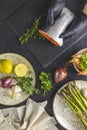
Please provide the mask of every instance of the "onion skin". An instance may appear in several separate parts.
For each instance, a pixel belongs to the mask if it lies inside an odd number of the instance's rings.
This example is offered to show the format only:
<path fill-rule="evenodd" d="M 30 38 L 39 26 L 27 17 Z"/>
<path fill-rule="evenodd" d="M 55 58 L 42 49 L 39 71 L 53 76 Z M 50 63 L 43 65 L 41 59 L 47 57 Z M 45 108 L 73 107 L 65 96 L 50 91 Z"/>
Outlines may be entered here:
<path fill-rule="evenodd" d="M 66 68 L 61 68 L 57 69 L 54 73 L 54 82 L 57 83 L 61 82 L 63 80 L 67 77 L 67 73 Z"/>
<path fill-rule="evenodd" d="M 12 82 L 12 77 L 8 76 L 6 77 L 5 77 L 1 79 L 0 80 L 0 86 L 4 88 L 8 88 L 10 86 Z"/>

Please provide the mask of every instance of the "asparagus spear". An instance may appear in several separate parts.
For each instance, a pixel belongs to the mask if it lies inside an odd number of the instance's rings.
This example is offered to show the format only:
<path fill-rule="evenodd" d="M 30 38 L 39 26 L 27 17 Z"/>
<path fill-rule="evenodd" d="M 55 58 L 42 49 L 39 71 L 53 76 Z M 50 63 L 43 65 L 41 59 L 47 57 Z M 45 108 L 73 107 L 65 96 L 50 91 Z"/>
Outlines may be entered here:
<path fill-rule="evenodd" d="M 85 99 L 76 85 L 76 84 L 74 81 L 73 83 L 69 83 L 64 89 L 63 88 L 59 94 L 64 100 L 72 110 L 75 115 L 77 115 L 78 118 L 83 126 L 87 129 L 87 103 L 86 99 Z"/>
<path fill-rule="evenodd" d="M 78 118 L 80 122 L 83 126 L 85 129 L 87 127 L 86 122 L 85 122 L 83 117 L 82 116 L 82 111 L 78 108 L 79 107 L 75 105 L 77 104 L 74 104 L 72 100 L 68 98 L 66 94 L 63 92 L 61 92 L 61 95 L 64 100 L 68 105 L 74 113 L 77 117 L 78 115 Z M 81 116 L 81 120 L 80 118 Z"/>
<path fill-rule="evenodd" d="M 74 92 L 76 92 L 72 90 L 75 88 L 72 88 L 72 86 L 69 82 L 68 89 L 73 98 L 84 113 L 86 111 L 86 109 L 79 99 Z"/>
<path fill-rule="evenodd" d="M 73 81 L 73 86 L 79 97 L 82 101 L 83 105 L 84 104 L 87 110 L 87 101 L 85 97 L 84 97 L 79 89 L 76 84 L 76 81 Z"/>
<path fill-rule="evenodd" d="M 79 109 L 78 105 L 77 107 L 76 105 L 70 97 L 63 92 L 61 92 L 61 95 L 66 102 L 67 102 L 70 107 L 71 107 L 72 111 L 74 111 L 75 115 L 76 114 L 78 113 L 76 112 L 81 113 L 83 112 Z"/>

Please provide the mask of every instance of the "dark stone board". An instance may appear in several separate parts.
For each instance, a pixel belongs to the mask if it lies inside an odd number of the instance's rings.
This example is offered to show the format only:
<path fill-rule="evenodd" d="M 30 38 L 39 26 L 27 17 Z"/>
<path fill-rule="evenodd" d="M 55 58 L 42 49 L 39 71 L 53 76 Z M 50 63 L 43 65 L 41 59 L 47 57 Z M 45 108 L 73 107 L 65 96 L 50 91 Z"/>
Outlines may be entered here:
<path fill-rule="evenodd" d="M 71 37 L 71 39 L 68 40 L 68 39 L 66 39 L 64 40 L 64 45 L 62 47 L 57 47 L 50 43 L 48 40 L 42 41 L 42 40 L 34 40 L 34 39 L 29 39 L 28 42 L 24 45 L 28 49 L 29 52 L 31 52 L 32 55 L 39 61 L 40 64 L 44 67 L 46 67 L 51 64 L 53 61 L 55 61 L 55 59 L 56 59 L 61 56 L 65 52 L 70 48 L 77 43 L 77 41 L 78 41 L 87 34 L 87 29 L 83 31 L 85 31 L 78 35 L 79 35 L 73 38 Z M 43 16 L 44 17 L 43 21 L 45 21 L 45 18 L 50 0 L 30 0 L 24 4 L 24 6 L 22 6 L 23 7 L 18 10 L 14 14 L 7 19 L 7 22 L 11 28 L 17 34 L 18 37 L 21 35 L 26 31 L 27 28 L 29 28 L 31 26 L 35 18 L 39 16 Z M 70 10 L 73 11 L 74 13 L 77 13 L 78 12 L 79 6 L 77 6 L 79 4 L 79 1 L 76 1 L 76 6 L 74 7 L 74 4 L 72 4 L 73 5 L 73 9 L 72 6 L 70 4 L 68 4 L 68 1 L 66 1 L 66 5 Z M 78 7 L 78 9 L 76 8 L 76 6 Z M 71 2 L 69 1 L 69 3 Z M 81 5 L 80 5 L 81 6 Z M 79 14 L 79 13 L 78 13 Z M 44 23 L 44 22 L 43 22 Z M 20 44 L 21 44 L 21 43 Z"/>

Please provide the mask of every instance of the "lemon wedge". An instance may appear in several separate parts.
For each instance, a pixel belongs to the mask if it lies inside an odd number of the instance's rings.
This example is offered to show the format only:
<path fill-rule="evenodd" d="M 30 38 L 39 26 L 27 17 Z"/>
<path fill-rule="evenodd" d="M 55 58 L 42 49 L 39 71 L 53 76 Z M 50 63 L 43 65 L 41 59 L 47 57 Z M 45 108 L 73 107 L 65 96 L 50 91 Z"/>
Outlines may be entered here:
<path fill-rule="evenodd" d="M 7 59 L 4 59 L 0 61 L 0 71 L 3 73 L 10 74 L 12 72 L 13 66 L 12 62 L 11 61 Z"/>
<path fill-rule="evenodd" d="M 25 76 L 27 72 L 27 68 L 25 64 L 21 63 L 17 65 L 16 65 L 14 69 L 14 73 L 19 77 L 21 77 Z"/>

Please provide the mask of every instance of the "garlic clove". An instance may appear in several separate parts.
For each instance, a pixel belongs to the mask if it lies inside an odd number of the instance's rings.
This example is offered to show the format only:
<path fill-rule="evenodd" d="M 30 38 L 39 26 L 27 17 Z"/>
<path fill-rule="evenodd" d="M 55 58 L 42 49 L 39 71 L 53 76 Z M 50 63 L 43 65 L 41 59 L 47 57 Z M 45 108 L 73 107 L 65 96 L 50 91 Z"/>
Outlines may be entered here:
<path fill-rule="evenodd" d="M 13 99 L 15 98 L 13 97 L 17 97 L 21 96 L 21 93 L 22 91 L 20 87 L 21 86 L 15 85 L 14 86 L 8 89 L 8 93 L 12 98 Z"/>
<path fill-rule="evenodd" d="M 87 99 L 87 88 L 83 88 L 82 90 L 81 88 L 81 92 L 83 96 Z"/>

